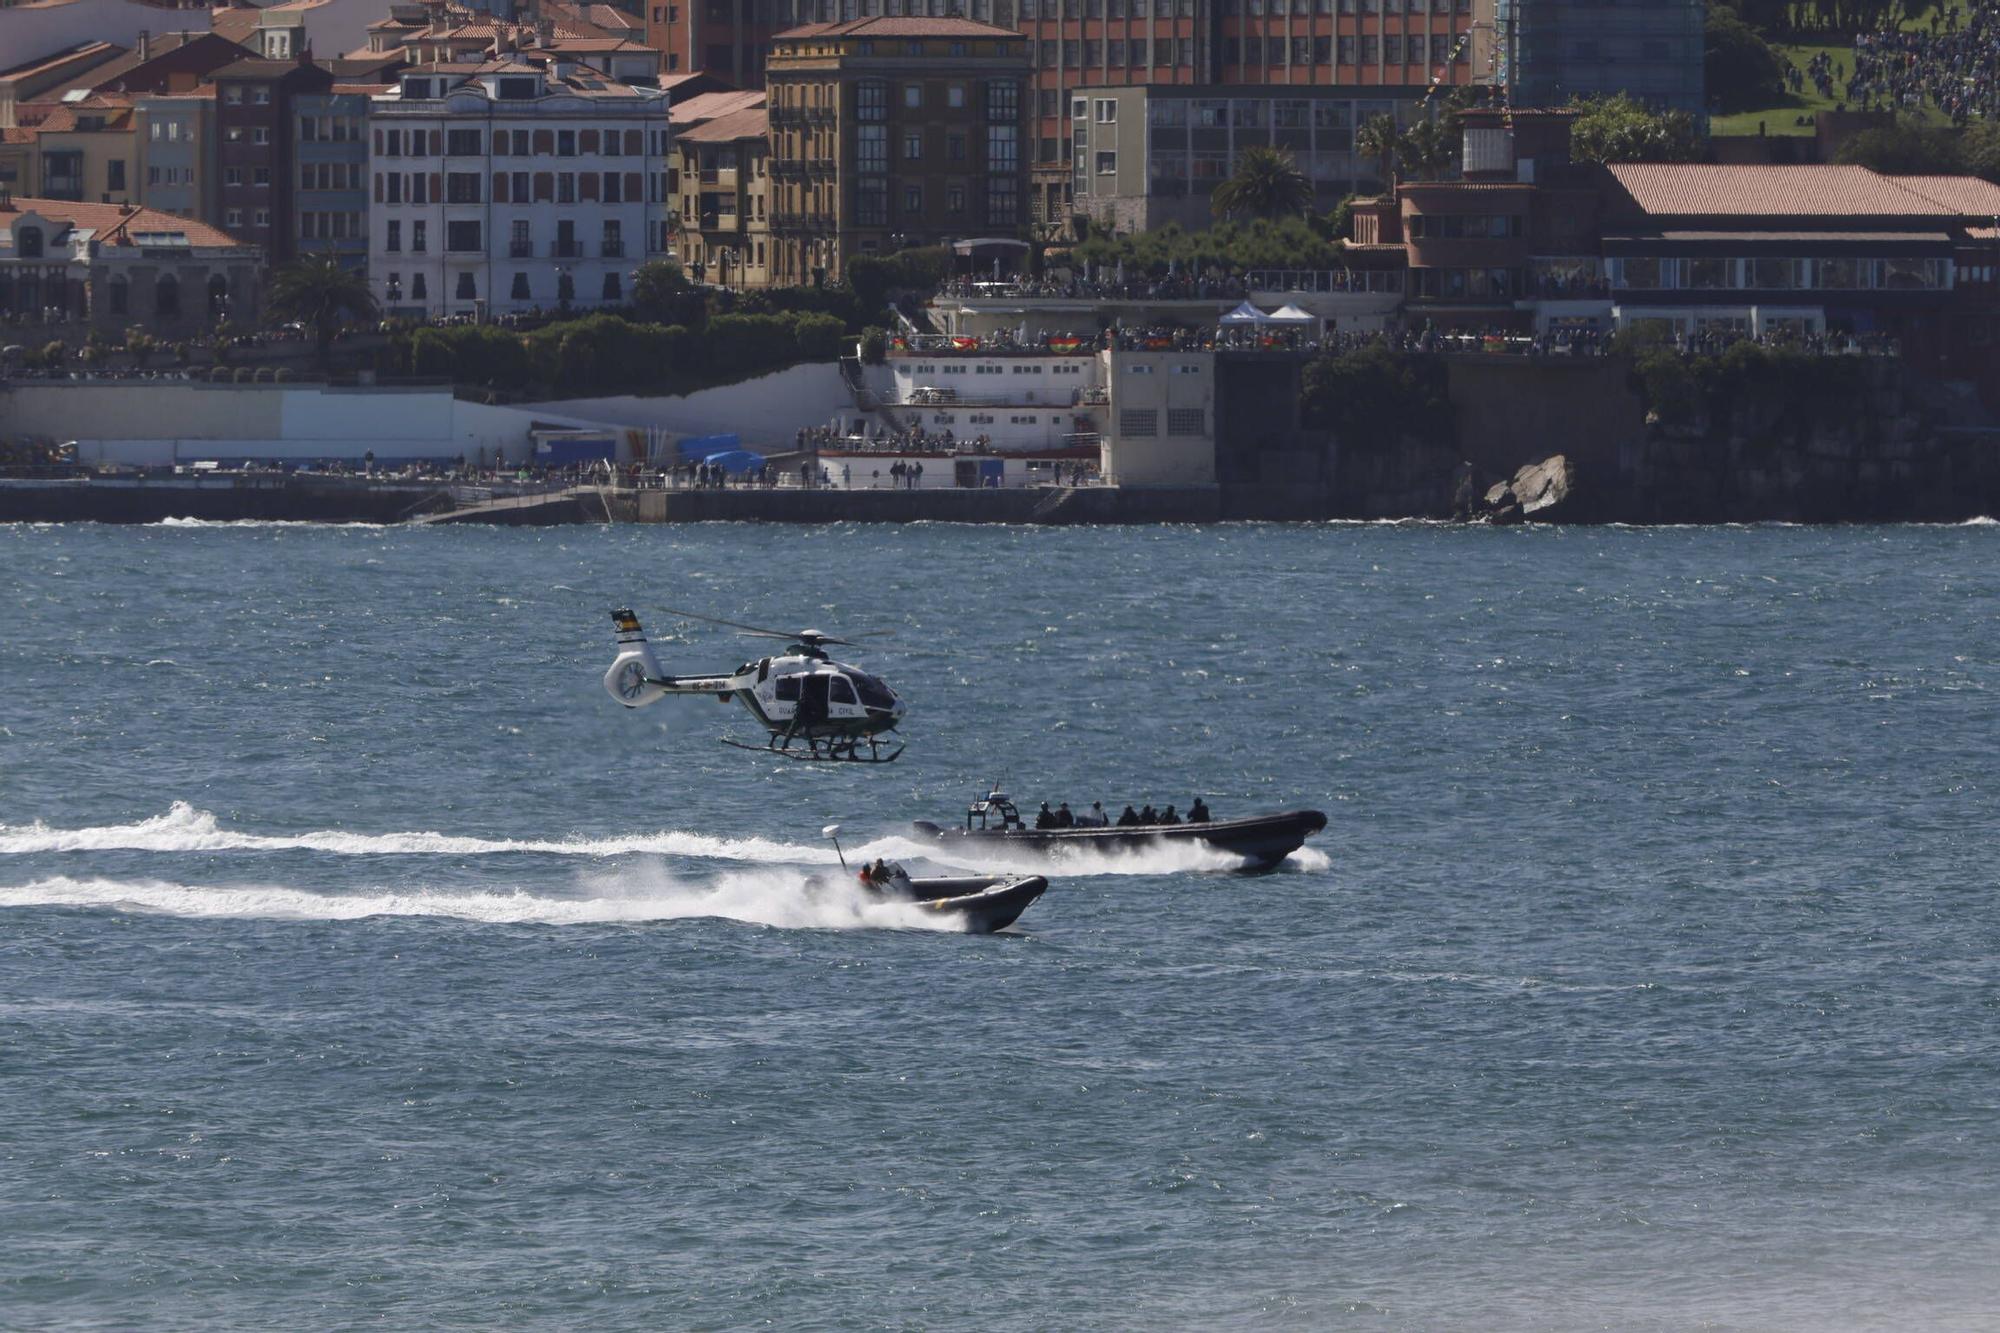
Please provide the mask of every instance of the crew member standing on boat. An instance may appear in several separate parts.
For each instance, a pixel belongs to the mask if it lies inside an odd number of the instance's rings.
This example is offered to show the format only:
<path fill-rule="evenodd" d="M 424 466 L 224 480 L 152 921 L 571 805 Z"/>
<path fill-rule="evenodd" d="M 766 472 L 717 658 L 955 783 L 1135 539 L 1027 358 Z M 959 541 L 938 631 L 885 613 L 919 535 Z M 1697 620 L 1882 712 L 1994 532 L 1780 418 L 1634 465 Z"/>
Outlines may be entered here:
<path fill-rule="evenodd" d="M 1210 812 L 1202 798 L 1198 796 L 1190 808 L 1186 817 L 1188 823 L 1202 823 L 1209 822 L 1211 818 Z"/>

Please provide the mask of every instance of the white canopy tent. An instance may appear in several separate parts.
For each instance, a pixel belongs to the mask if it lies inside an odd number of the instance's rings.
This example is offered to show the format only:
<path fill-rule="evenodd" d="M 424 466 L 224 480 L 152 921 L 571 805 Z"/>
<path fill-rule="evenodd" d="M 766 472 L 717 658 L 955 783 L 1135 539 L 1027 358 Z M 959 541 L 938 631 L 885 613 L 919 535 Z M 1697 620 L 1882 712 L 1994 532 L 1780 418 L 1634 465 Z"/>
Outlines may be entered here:
<path fill-rule="evenodd" d="M 1318 318 L 1295 304 L 1288 304 L 1266 316 L 1268 322 L 1275 325 L 1317 325 Z"/>
<path fill-rule="evenodd" d="M 1262 327 L 1272 323 L 1272 318 L 1257 308 L 1246 299 L 1235 308 L 1221 316 L 1218 322 L 1223 326 L 1240 327 Z"/>

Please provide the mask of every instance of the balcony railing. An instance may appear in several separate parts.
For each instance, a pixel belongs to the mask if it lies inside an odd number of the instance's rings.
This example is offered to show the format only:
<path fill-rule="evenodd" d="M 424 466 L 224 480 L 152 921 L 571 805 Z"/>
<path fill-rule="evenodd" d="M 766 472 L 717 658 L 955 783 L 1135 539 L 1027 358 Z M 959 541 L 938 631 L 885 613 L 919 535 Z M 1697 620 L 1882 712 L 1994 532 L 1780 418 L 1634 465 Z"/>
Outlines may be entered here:
<path fill-rule="evenodd" d="M 555 258 L 584 258 L 584 248 L 581 242 L 573 240 L 567 241 L 559 240 L 552 243 L 550 249 L 550 257 Z"/>
<path fill-rule="evenodd" d="M 531 258 L 534 253 L 534 247 L 532 241 L 524 240 L 514 240 L 510 242 L 509 253 L 511 258 Z"/>

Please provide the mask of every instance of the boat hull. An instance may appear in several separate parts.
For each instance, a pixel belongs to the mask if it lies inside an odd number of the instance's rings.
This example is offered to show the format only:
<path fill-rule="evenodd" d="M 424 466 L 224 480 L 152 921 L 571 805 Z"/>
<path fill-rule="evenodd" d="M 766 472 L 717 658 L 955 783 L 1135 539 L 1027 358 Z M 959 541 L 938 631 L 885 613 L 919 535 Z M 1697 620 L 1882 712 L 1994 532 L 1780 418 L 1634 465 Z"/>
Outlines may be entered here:
<path fill-rule="evenodd" d="M 1047 889 L 1048 881 L 1042 876 L 1020 875 L 955 879 L 897 879 L 875 890 L 890 900 L 909 902 L 930 916 L 953 921 L 967 933 L 990 933 L 1007 928 Z"/>
<path fill-rule="evenodd" d="M 1300 810 L 1238 819 L 1191 824 L 1055 829 L 946 829 L 925 820 L 913 823 L 917 834 L 945 845 L 1050 854 L 1071 847 L 1122 852 L 1179 844 L 1201 844 L 1245 859 L 1247 869 L 1270 869 L 1304 844 L 1306 838 L 1326 827 L 1326 816 L 1320 811 Z"/>

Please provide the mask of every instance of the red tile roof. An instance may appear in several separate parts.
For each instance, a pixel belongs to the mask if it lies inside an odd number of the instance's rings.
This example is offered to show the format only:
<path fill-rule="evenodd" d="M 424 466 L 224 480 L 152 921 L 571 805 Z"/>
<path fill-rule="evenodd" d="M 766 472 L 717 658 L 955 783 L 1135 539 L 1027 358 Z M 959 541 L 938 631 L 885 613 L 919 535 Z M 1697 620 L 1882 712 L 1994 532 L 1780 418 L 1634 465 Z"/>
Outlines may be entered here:
<path fill-rule="evenodd" d="M 801 25 L 775 34 L 774 40 L 811 37 L 849 36 L 891 38 L 951 37 L 978 38 L 1019 38 L 1021 34 L 1012 30 L 970 20 L 951 18 L 877 16 L 831 23 Z"/>
<path fill-rule="evenodd" d="M 1607 168 L 1626 198 L 1612 201 L 1614 209 L 1622 202 L 1643 214 L 1664 217 L 1866 217 L 1951 216 L 1961 211 L 1893 178 L 1856 165 L 1805 165 L 1619 164 Z"/>
<path fill-rule="evenodd" d="M 1892 178 L 1897 184 L 1934 201 L 1960 215 L 1987 218 L 2000 217 L 2000 186 L 1975 176 L 1901 175 Z"/>
<path fill-rule="evenodd" d="M 761 91 L 733 90 L 726 92 L 704 93 L 673 103 L 669 112 L 670 123 L 677 127 L 689 127 L 752 107 L 763 106 L 766 95 Z"/>
<path fill-rule="evenodd" d="M 12 201 L 15 212 L 32 212 L 54 221 L 67 222 L 71 227 L 92 230 L 101 244 L 134 245 L 133 235 L 146 233 L 167 233 L 184 235 L 190 245 L 206 247 L 237 247 L 241 244 L 225 233 L 207 224 L 153 209 L 126 205 L 76 202 L 20 196 Z"/>
<path fill-rule="evenodd" d="M 87 68 L 112 59 L 127 49 L 102 40 L 82 43 L 57 53 L 0 70 L 0 79 L 19 79 L 57 70 L 72 63 L 85 62 L 83 67 Z"/>
<path fill-rule="evenodd" d="M 768 132 L 768 111 L 760 106 L 741 110 L 717 117 L 696 127 L 676 132 L 677 142 L 731 142 L 747 138 L 763 138 Z"/>

